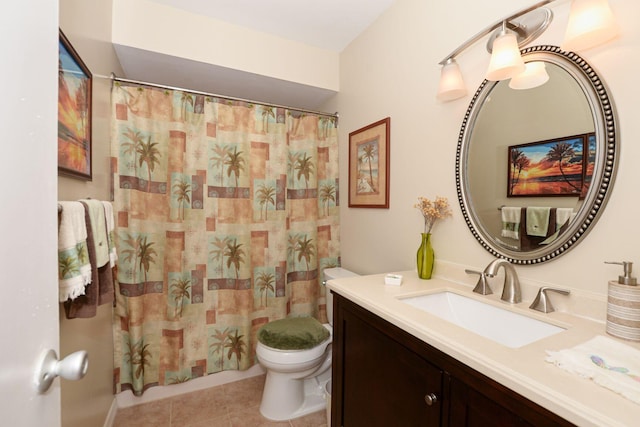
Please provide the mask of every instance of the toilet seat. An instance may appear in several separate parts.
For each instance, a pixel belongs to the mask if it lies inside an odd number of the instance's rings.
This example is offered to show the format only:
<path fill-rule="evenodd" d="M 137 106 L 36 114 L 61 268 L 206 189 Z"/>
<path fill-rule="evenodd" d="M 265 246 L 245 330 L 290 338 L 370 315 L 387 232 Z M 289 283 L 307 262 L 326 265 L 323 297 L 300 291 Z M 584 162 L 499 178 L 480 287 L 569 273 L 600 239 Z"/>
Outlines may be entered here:
<path fill-rule="evenodd" d="M 272 321 L 262 326 L 257 333 L 257 338 L 259 342 L 268 347 L 276 349 L 292 351 L 312 349 L 317 346 L 330 337 L 330 333 L 319 321 L 312 317 L 304 316 L 306 317 L 290 317 Z"/>
<path fill-rule="evenodd" d="M 256 351 L 259 359 L 272 364 L 285 365 L 289 365 L 303 363 L 323 356 L 327 347 L 332 341 L 332 327 L 328 324 L 322 324 L 329 332 L 329 337 L 325 340 L 310 349 L 300 350 L 284 350 L 271 347 L 266 345 L 259 341 L 257 345 Z"/>
<path fill-rule="evenodd" d="M 256 349 L 259 359 L 264 361 L 268 361 L 272 363 L 286 365 L 300 363 L 323 356 L 327 345 L 331 343 L 331 337 L 321 343 L 310 349 L 304 350 L 282 350 L 269 347 L 259 342 Z"/>

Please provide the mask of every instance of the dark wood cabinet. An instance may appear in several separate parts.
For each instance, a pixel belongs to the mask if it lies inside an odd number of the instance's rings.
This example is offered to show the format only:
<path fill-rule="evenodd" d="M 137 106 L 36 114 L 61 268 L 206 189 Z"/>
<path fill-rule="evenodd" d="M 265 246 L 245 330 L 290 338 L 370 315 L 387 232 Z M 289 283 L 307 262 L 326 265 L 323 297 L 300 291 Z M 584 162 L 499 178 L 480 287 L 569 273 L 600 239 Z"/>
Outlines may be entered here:
<path fill-rule="evenodd" d="M 481 427 L 490 426 L 498 427 L 503 426 L 537 426 L 523 419 L 503 406 L 502 404 L 487 397 L 482 393 L 459 380 L 451 377 L 450 382 L 451 387 L 449 396 L 450 400 L 450 415 L 448 425 L 455 426 Z"/>
<path fill-rule="evenodd" d="M 333 376 L 332 381 L 332 427 L 384 426 L 469 426 L 568 426 L 572 424 L 485 376 L 339 295 L 334 296 Z"/>
<path fill-rule="evenodd" d="M 394 420 L 395 425 L 408 427 L 440 424 L 441 412 L 441 401 L 443 372 L 417 354 L 400 345 L 392 338 L 378 329 L 371 327 L 362 318 L 345 312 L 345 323 L 347 327 L 341 343 L 344 355 L 342 385 L 344 392 L 342 398 L 342 406 L 349 409 L 343 412 L 343 426 L 391 426 L 386 420 Z M 430 396 L 431 406 L 426 403 L 425 396 Z"/>

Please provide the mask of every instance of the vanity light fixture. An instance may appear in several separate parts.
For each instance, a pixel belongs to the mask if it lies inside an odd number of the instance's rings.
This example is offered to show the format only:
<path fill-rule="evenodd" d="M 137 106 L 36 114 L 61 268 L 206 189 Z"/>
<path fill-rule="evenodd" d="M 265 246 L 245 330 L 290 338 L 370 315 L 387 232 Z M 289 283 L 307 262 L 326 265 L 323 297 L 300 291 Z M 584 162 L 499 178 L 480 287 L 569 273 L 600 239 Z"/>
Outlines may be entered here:
<path fill-rule="evenodd" d="M 543 0 L 495 23 L 476 34 L 452 52 L 439 63 L 443 67 L 436 97 L 441 101 L 450 101 L 463 97 L 467 93 L 460 70 L 455 60 L 456 56 L 485 36 L 491 35 L 487 43 L 487 50 L 492 54 L 486 79 L 494 81 L 509 79 L 522 72 L 526 72 L 519 48 L 531 42 L 546 30 L 553 17 L 551 9 L 541 7 L 557 0 Z M 617 35 L 618 29 L 607 0 L 572 0 L 568 25 L 562 49 L 577 51 L 590 48 L 609 40 Z M 543 84 L 543 74 L 539 74 L 538 85 Z M 524 89 L 523 83 L 516 82 L 516 86 Z M 530 76 L 528 80 L 527 86 L 533 84 Z"/>
<path fill-rule="evenodd" d="M 512 78 L 509 83 L 509 87 L 516 90 L 521 90 L 534 88 L 542 85 L 550 79 L 546 69 L 545 63 L 541 61 L 532 61 L 525 64 L 525 71 Z"/>

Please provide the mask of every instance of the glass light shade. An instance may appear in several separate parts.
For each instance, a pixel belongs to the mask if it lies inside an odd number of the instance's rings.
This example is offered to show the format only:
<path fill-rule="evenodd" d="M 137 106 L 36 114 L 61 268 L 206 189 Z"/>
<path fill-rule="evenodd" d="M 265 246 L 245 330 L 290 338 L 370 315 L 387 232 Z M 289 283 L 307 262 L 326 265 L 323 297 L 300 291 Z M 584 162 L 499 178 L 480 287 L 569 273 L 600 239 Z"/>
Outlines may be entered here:
<path fill-rule="evenodd" d="M 441 70 L 441 75 L 438 87 L 436 98 L 441 101 L 451 101 L 463 97 L 468 93 L 458 65 L 456 61 L 450 58 L 443 66 Z"/>
<path fill-rule="evenodd" d="M 496 81 L 508 79 L 524 71 L 525 65 L 519 51 L 517 39 L 515 34 L 504 31 L 494 40 L 490 62 L 486 77 L 487 80 Z"/>
<path fill-rule="evenodd" d="M 578 51 L 587 49 L 603 43 L 615 37 L 618 33 L 618 27 L 607 0 L 573 0 L 571 4 L 570 13 L 564 41 L 562 45 L 562 50 L 573 51 Z"/>
<path fill-rule="evenodd" d="M 525 64 L 525 71 L 517 75 L 510 80 L 509 85 L 510 88 L 518 90 L 529 89 L 540 86 L 547 82 L 549 78 L 544 62 L 538 61 L 532 61 Z"/>

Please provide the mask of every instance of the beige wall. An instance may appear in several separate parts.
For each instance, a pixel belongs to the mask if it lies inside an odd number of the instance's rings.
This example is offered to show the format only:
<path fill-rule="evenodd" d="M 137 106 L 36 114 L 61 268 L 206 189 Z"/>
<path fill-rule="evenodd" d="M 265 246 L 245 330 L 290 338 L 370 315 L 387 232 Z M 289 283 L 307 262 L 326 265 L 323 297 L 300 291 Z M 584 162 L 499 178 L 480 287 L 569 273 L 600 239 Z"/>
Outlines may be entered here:
<path fill-rule="evenodd" d="M 324 109 L 340 112 L 341 170 L 341 237 L 343 266 L 362 273 L 415 269 L 415 256 L 423 220 L 413 205 L 418 197 L 446 196 L 453 205 L 454 217 L 436 225 L 433 240 L 437 259 L 478 269 L 487 265 L 492 257 L 475 240 L 465 223 L 457 203 L 454 166 L 458 133 L 469 102 L 481 82 L 489 60 L 484 41 L 477 43 L 457 58 L 470 91 L 466 98 L 448 103 L 438 103 L 435 99 L 440 70 L 438 64 L 449 53 L 475 33 L 504 16 L 530 5 L 530 0 L 492 0 L 490 8 L 485 1 L 427 2 L 420 0 L 398 0 L 377 22 L 341 53 L 340 92 L 333 103 Z M 606 45 L 582 53 L 607 84 L 617 108 L 621 147 L 618 175 L 608 206 L 596 226 L 575 249 L 555 260 L 541 265 L 516 267 L 521 276 L 605 296 L 607 281 L 619 275 L 619 270 L 603 263 L 608 260 L 640 262 L 640 254 L 637 248 L 640 232 L 637 226 L 639 168 L 634 163 L 640 156 L 640 130 L 637 125 L 635 74 L 640 62 L 640 29 L 632 19 L 640 13 L 640 3 L 620 0 L 609 0 L 622 29 L 622 37 Z M 391 163 L 390 208 L 386 210 L 348 208 L 347 133 L 387 116 L 391 116 Z M 559 1 L 551 4 L 555 17 L 550 27 L 534 44 L 561 44 L 570 2 Z"/>
<path fill-rule="evenodd" d="M 58 200 L 75 200 L 88 197 L 104 200 L 109 199 L 109 170 L 110 80 L 102 76 L 109 76 L 111 72 L 121 73 L 120 65 L 115 56 L 111 43 L 111 0 L 60 0 L 60 27 L 93 74 L 92 137 L 93 180 L 89 182 L 63 177 L 58 179 Z M 61 381 L 62 400 L 62 427 L 102 426 L 113 402 L 113 350 L 111 320 L 111 304 L 100 306 L 96 318 L 67 320 L 64 316 L 64 309 L 60 305 L 60 354 L 65 355 L 83 349 L 89 352 L 89 371 L 82 381 Z"/>

